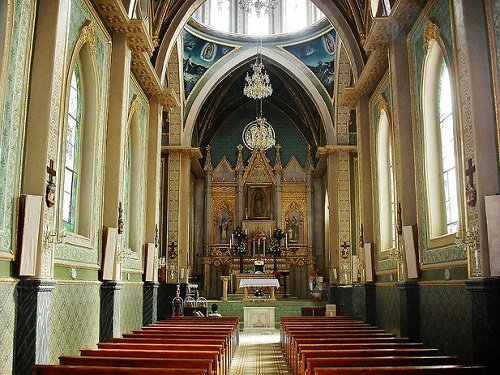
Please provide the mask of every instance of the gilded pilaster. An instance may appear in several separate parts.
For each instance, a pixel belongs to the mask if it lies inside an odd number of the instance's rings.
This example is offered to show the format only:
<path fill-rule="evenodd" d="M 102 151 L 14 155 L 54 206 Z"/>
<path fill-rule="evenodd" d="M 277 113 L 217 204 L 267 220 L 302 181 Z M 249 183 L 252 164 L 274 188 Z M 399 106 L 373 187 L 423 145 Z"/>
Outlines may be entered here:
<path fill-rule="evenodd" d="M 209 222 L 208 221 L 211 215 L 212 209 L 212 183 L 213 169 L 211 161 L 211 147 L 209 144 L 206 149 L 206 157 L 205 164 L 204 168 L 206 176 L 206 180 L 205 203 L 205 222 Z M 204 255 L 209 255 L 210 251 L 210 245 L 212 242 L 211 234 L 210 225 L 205 225 L 205 247 Z"/>
<path fill-rule="evenodd" d="M 281 224 L 282 220 L 281 204 L 282 188 L 282 170 L 283 170 L 281 162 L 281 156 L 280 151 L 281 147 L 279 144 L 275 146 L 276 150 L 276 157 L 274 171 L 275 169 L 275 204 L 274 211 L 276 214 L 276 222 Z"/>
<path fill-rule="evenodd" d="M 248 213 L 244 212 L 244 186 L 243 176 L 245 169 L 243 163 L 243 158 L 242 153 L 243 147 L 240 143 L 238 146 L 238 154 L 236 167 L 237 179 L 237 225 L 242 222 L 242 220 L 247 218 Z"/>

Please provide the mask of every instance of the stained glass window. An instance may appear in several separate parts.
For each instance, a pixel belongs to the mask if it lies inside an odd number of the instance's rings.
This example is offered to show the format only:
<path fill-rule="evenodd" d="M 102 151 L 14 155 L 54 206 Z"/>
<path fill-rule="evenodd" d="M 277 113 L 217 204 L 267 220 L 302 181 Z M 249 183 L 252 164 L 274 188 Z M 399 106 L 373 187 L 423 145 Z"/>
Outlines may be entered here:
<path fill-rule="evenodd" d="M 439 110 L 439 122 L 441 149 L 441 159 L 442 163 L 441 170 L 443 182 L 447 233 L 453 233 L 458 229 L 459 211 L 458 206 L 456 162 L 455 149 L 456 150 L 453 114 L 451 86 L 449 72 L 444 58 L 442 58 L 440 67 L 438 100 Z"/>
<path fill-rule="evenodd" d="M 64 181 L 63 206 L 63 220 L 66 231 L 75 232 L 76 228 L 78 187 L 78 183 L 80 162 L 80 144 L 81 122 L 81 89 L 79 65 L 75 64 L 72 75 L 69 96 L 68 112 L 66 134 L 65 162 Z"/>

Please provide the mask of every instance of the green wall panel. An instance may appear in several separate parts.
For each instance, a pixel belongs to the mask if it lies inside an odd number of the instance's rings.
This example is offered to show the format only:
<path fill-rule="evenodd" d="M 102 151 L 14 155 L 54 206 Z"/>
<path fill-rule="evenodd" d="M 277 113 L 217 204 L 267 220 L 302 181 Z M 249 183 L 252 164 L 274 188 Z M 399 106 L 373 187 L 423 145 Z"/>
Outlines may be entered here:
<path fill-rule="evenodd" d="M 58 282 L 55 287 L 52 293 L 52 303 L 50 323 L 49 363 L 54 364 L 58 363 L 59 356 L 64 355 L 79 355 L 80 349 L 84 347 L 91 348 L 95 347 L 99 340 L 100 282 L 71 282 Z"/>
<path fill-rule="evenodd" d="M 237 155 L 237 148 L 238 144 L 243 144 L 242 133 L 247 124 L 255 120 L 257 113 L 255 103 L 251 103 L 234 112 L 226 119 L 214 138 L 212 144 L 212 165 L 215 167 L 225 155 L 234 168 L 236 163 Z M 275 130 L 275 135 L 276 143 L 281 145 L 281 158 L 282 164 L 285 168 L 293 154 L 304 167 L 307 155 L 307 143 L 297 127 L 286 115 L 273 105 L 264 102 L 263 107 L 263 115 Z M 273 167 L 275 159 L 275 148 L 270 148 L 265 152 Z M 248 160 L 251 154 L 250 150 L 244 147 L 243 152 L 244 161 Z M 298 126 L 306 126 L 302 124 Z"/>
<path fill-rule="evenodd" d="M 130 283 L 124 282 L 121 292 L 121 333 L 129 333 L 133 330 L 138 329 L 142 327 L 143 315 L 143 283 Z"/>
<path fill-rule="evenodd" d="M 376 285 L 376 325 L 381 328 L 390 332 L 400 335 L 400 299 L 399 292 L 395 284 L 390 284 L 388 285 Z"/>
<path fill-rule="evenodd" d="M 5 88 L 5 95 L 3 104 L 0 96 L 0 178 L 1 182 L 0 187 L 0 253 L 12 253 L 14 246 L 13 224 L 15 219 L 15 209 L 19 192 L 23 145 L 22 147 L 23 131 L 25 124 L 30 64 L 31 60 L 30 56 L 33 34 L 34 23 L 33 16 L 36 11 L 36 3 L 32 1 L 16 0 L 12 5 L 14 10 L 13 17 L 13 26 L 11 37 L 10 55 L 3 57 L 8 59 L 5 81 L 0 83 L 0 92 Z"/>
<path fill-rule="evenodd" d="M 459 355 L 461 359 L 467 362 L 472 362 L 472 310 L 470 297 L 470 293 L 466 290 L 465 285 L 454 285 L 445 284 L 441 285 L 420 285 L 420 306 L 421 340 L 426 346 L 439 348 L 443 354 L 450 355 Z"/>
<path fill-rule="evenodd" d="M 0 361 L 0 375 L 8 375 L 12 373 L 14 342 L 15 316 L 15 307 L 17 300 L 17 293 L 16 288 L 17 282 L 13 280 L 0 280 Z"/>

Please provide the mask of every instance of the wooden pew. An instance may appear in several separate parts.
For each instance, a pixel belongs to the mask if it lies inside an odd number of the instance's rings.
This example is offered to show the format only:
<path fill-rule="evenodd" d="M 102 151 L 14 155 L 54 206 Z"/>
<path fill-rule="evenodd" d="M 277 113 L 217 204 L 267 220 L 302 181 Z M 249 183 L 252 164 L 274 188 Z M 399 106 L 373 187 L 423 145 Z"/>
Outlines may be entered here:
<path fill-rule="evenodd" d="M 220 367 L 221 374 L 225 374 L 229 369 L 225 354 L 221 345 L 207 344 L 196 344 L 192 343 L 184 344 L 166 344 L 144 343 L 120 343 L 113 342 L 109 343 L 98 343 L 98 349 L 116 349 L 120 350 L 124 349 L 135 350 L 176 350 L 196 352 L 201 351 L 218 351 L 218 360 Z"/>
<path fill-rule="evenodd" d="M 383 357 L 336 357 L 308 358 L 304 375 L 314 375 L 314 369 L 318 367 L 373 367 L 396 366 L 412 366 L 457 364 L 458 358 L 454 356 L 387 356 Z"/>
<path fill-rule="evenodd" d="M 294 374 L 302 374 L 305 370 L 305 365 L 307 362 L 308 358 L 331 357 L 370 357 L 393 356 L 425 356 L 436 355 L 439 351 L 436 349 L 430 349 L 419 347 L 413 347 L 409 348 L 405 347 L 401 348 L 394 347 L 384 348 L 379 346 L 374 348 L 366 347 L 367 344 L 356 344 L 356 346 L 352 348 L 340 347 L 338 349 L 332 348 L 330 349 L 300 350 L 300 357 L 298 361 L 294 361 L 295 365 L 293 371 Z M 357 345 L 364 345 L 364 348 L 358 348 Z"/>
<path fill-rule="evenodd" d="M 205 369 L 207 375 L 213 374 L 212 361 L 211 359 L 178 358 L 135 358 L 113 357 L 72 356 L 61 356 L 58 361 L 62 365 L 95 366 L 124 367 L 140 367 L 163 368 L 178 368 L 201 369 Z"/>
<path fill-rule="evenodd" d="M 33 375 L 57 375 L 80 374 L 105 375 L 121 375 L 125 374 L 144 375 L 204 375 L 207 371 L 204 369 L 191 369 L 177 368 L 171 369 L 161 368 L 119 367 L 91 366 L 49 365 L 35 365 L 33 368 Z"/>
<path fill-rule="evenodd" d="M 363 374 L 376 375 L 388 375 L 392 374 L 403 375 L 465 375 L 484 375 L 485 371 L 484 367 L 472 366 L 448 365 L 441 366 L 408 366 L 404 367 L 400 366 L 388 367 L 352 367 L 348 368 L 344 367 L 316 368 L 313 375 L 359 375 Z"/>
<path fill-rule="evenodd" d="M 212 362 L 212 366 L 214 375 L 222 375 L 221 366 L 219 363 L 219 351 L 199 351 L 177 350 L 151 350 L 129 349 L 83 349 L 80 351 L 82 356 L 113 357 L 140 358 L 166 358 L 197 359 L 210 359 Z"/>

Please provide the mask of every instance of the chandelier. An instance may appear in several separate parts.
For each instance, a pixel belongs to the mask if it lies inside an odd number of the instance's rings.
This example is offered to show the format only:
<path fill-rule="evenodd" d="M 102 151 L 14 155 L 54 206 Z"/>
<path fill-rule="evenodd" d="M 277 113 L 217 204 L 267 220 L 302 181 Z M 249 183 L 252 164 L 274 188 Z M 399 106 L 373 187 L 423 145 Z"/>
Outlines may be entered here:
<path fill-rule="evenodd" d="M 257 56 L 255 62 L 251 66 L 253 70 L 252 76 L 247 73 L 245 80 L 246 81 L 243 92 L 245 96 L 254 99 L 262 99 L 267 97 L 271 95 L 273 91 L 269 76 L 266 71 L 263 64 L 261 51 L 258 45 L 257 52 Z"/>
<path fill-rule="evenodd" d="M 253 121 L 246 126 L 243 132 L 242 138 L 245 146 L 251 150 L 257 149 L 262 150 L 266 150 L 275 145 L 275 133 L 273 128 L 262 115 L 257 116 L 255 121 Z"/>
<path fill-rule="evenodd" d="M 277 7 L 279 0 L 238 0 L 239 7 L 245 12 L 251 12 L 253 7 L 257 15 L 259 18 L 263 10 L 265 14 L 269 14 Z"/>

